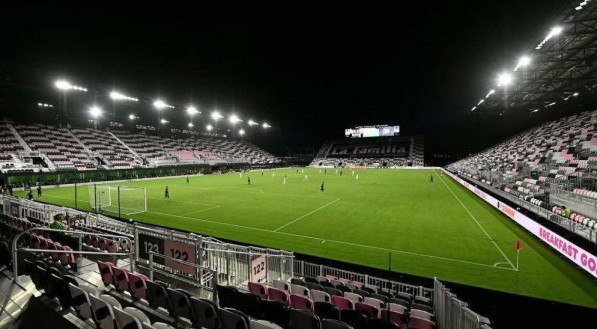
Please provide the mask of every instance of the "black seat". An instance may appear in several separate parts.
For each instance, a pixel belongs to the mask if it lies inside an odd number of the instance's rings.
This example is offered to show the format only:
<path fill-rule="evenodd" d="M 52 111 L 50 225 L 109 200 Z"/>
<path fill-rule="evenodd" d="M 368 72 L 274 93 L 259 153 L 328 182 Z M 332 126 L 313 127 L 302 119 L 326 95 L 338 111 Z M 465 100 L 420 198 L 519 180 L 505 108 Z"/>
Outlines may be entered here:
<path fill-rule="evenodd" d="M 385 304 L 387 304 L 389 300 L 388 296 L 381 294 L 372 293 L 371 292 L 370 297 L 375 298 L 380 300 Z"/>
<path fill-rule="evenodd" d="M 262 300 L 261 303 L 261 307 L 263 314 L 263 318 L 280 326 L 284 328 L 288 327 L 289 321 L 290 321 L 289 316 L 289 311 L 287 307 L 280 303 L 273 301 Z"/>
<path fill-rule="evenodd" d="M 319 284 L 319 282 L 316 278 L 307 276 L 304 277 L 305 282 L 310 283 L 315 283 Z"/>
<path fill-rule="evenodd" d="M 370 297 L 370 293 L 366 291 L 360 289 L 356 289 L 352 292 L 359 295 L 363 297 L 363 298 L 366 297 Z"/>
<path fill-rule="evenodd" d="M 323 286 L 321 284 L 317 283 L 307 282 L 307 287 L 311 290 L 316 290 L 323 291 L 325 290 Z"/>
<path fill-rule="evenodd" d="M 377 289 L 375 289 L 375 288 L 364 285 L 361 289 L 368 292 L 368 293 L 373 294 L 373 293 L 377 293 Z"/>
<path fill-rule="evenodd" d="M 322 319 L 330 319 L 339 320 L 340 318 L 340 313 L 338 309 L 333 305 L 329 303 L 325 302 L 315 302 L 314 305 L 316 315 L 317 315 Z"/>
<path fill-rule="evenodd" d="M 147 299 L 150 307 L 155 309 L 160 308 L 166 309 L 171 314 L 171 309 L 168 298 L 167 294 L 166 289 L 162 284 L 148 280 L 146 283 L 147 285 Z"/>
<path fill-rule="evenodd" d="M 333 287 L 335 287 L 331 282 L 327 281 L 319 281 L 319 284 L 325 287 L 335 288 Z"/>
<path fill-rule="evenodd" d="M 340 320 L 350 325 L 355 329 L 368 329 L 368 324 L 367 317 L 363 314 L 357 311 L 353 310 L 341 310 L 340 313 Z"/>
<path fill-rule="evenodd" d="M 291 278 L 291 284 L 301 285 L 307 287 L 307 282 L 301 279 L 297 278 L 293 278 L 295 277 Z"/>
<path fill-rule="evenodd" d="M 353 329 L 351 326 L 345 323 L 338 320 L 327 319 L 323 319 L 322 322 L 322 329 Z"/>
<path fill-rule="evenodd" d="M 241 312 L 237 310 L 228 308 L 223 308 L 225 309 L 219 308 L 218 313 L 222 325 L 221 329 L 250 329 L 250 322 L 248 317 Z"/>
<path fill-rule="evenodd" d="M 393 303 L 401 305 L 407 308 L 410 308 L 410 304 L 409 302 L 399 298 L 391 298 L 390 301 L 390 303 Z"/>
<path fill-rule="evenodd" d="M 335 295 L 338 296 L 343 296 L 343 295 L 342 291 L 338 290 L 339 289 L 329 287 L 325 287 L 325 292 L 326 292 L 331 296 Z"/>
<path fill-rule="evenodd" d="M 290 309 L 290 321 L 292 329 L 321 329 L 321 323 L 317 315 L 306 311 L 295 309 Z"/>
<path fill-rule="evenodd" d="M 255 295 L 248 293 L 241 292 L 237 292 L 237 297 L 235 298 L 236 302 L 234 308 L 240 310 L 245 314 L 251 317 L 256 318 L 263 318 L 263 312 L 261 308 L 261 298 Z"/>
<path fill-rule="evenodd" d="M 369 329 L 401 329 L 401 327 L 397 324 L 395 324 L 385 319 L 377 318 L 372 318 L 370 319 L 369 320 Z"/>
<path fill-rule="evenodd" d="M 195 316 L 195 321 L 194 323 L 197 328 L 214 329 L 219 329 L 219 321 L 217 315 L 217 305 L 210 300 L 200 299 L 194 297 L 190 297 L 190 303 L 192 308 Z"/>
<path fill-rule="evenodd" d="M 232 286 L 216 285 L 216 289 L 218 297 L 218 301 L 219 307 L 224 308 L 229 307 L 234 309 L 237 303 L 236 298 L 238 295 L 238 289 Z"/>
<path fill-rule="evenodd" d="M 189 299 L 186 293 L 177 289 L 166 288 L 166 291 L 169 303 L 171 307 L 171 311 L 170 315 L 176 318 L 184 318 L 190 320 L 191 322 L 195 322 L 195 319 Z"/>
<path fill-rule="evenodd" d="M 6 241 L 0 241 L 0 266 L 9 266 L 12 257 L 11 254 L 10 249 Z"/>
<path fill-rule="evenodd" d="M 344 292 L 352 292 L 352 290 L 348 287 L 344 285 L 336 285 L 335 287 L 336 289 L 341 291 Z"/>
<path fill-rule="evenodd" d="M 31 278 L 37 290 L 44 290 L 45 292 L 46 286 L 46 277 L 47 269 L 42 267 L 36 264 L 33 270 Z"/>
<path fill-rule="evenodd" d="M 418 303 L 413 303 L 412 305 L 412 309 L 417 309 L 425 311 L 432 314 L 434 313 L 433 308 L 430 307 L 430 306 Z"/>

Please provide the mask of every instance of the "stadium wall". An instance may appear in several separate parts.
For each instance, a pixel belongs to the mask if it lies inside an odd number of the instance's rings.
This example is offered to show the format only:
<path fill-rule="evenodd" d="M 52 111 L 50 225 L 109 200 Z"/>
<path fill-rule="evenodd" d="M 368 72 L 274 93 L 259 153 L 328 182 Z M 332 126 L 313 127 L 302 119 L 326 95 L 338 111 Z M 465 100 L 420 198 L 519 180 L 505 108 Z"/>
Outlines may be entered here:
<path fill-rule="evenodd" d="M 562 237 L 556 233 L 533 220 L 511 207 L 473 185 L 444 169 L 441 169 L 444 173 L 452 178 L 457 182 L 472 192 L 480 198 L 498 210 L 538 238 L 542 241 L 547 244 L 595 278 L 597 278 L 597 257 L 589 252 Z"/>

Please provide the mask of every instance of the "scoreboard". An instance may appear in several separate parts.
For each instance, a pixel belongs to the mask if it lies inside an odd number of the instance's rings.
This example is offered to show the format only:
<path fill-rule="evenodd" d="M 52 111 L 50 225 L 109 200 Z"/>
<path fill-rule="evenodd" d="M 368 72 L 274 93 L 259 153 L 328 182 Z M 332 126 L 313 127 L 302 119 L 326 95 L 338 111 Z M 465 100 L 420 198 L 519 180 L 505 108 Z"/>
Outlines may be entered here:
<path fill-rule="evenodd" d="M 379 125 L 375 125 L 371 126 L 357 126 L 353 128 L 345 129 L 345 136 L 348 138 L 356 138 L 377 137 L 398 136 L 400 131 L 399 126 Z"/>

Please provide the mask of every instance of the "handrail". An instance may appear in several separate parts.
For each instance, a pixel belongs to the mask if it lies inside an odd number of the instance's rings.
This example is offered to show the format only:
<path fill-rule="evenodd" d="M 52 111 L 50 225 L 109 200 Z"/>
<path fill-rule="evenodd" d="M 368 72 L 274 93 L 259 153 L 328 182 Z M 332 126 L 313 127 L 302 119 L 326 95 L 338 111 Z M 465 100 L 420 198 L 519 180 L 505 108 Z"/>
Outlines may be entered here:
<path fill-rule="evenodd" d="M 33 227 L 19 233 L 14 237 L 12 242 L 13 262 L 13 280 L 18 282 L 18 247 L 17 243 L 19 238 L 26 233 L 34 231 L 51 232 L 59 232 L 78 235 L 88 235 L 95 236 L 119 238 L 127 240 L 129 246 L 132 246 L 132 240 L 125 236 L 111 234 L 77 231 L 72 231 L 40 227 Z M 76 251 L 74 250 L 65 252 L 57 250 L 42 250 L 27 248 L 21 248 L 21 250 L 31 249 L 31 251 L 38 251 L 60 253 L 85 254 L 108 255 L 128 255 L 130 258 L 130 267 L 132 272 L 134 272 L 134 249 L 130 248 L 130 253 L 110 253 L 104 252 L 82 251 Z"/>
<path fill-rule="evenodd" d="M 206 251 L 210 251 L 226 253 L 240 254 L 253 255 L 263 255 L 263 253 L 256 252 L 252 252 L 229 250 L 214 249 L 208 248 L 201 248 L 201 250 Z M 272 254 L 267 254 L 268 257 L 272 257 L 289 258 L 295 258 L 294 254 L 290 255 Z M 276 251 L 273 249 L 265 249 L 268 250 L 272 250 Z"/>
<path fill-rule="evenodd" d="M 217 272 L 207 267 L 181 260 L 177 258 L 172 257 L 156 253 L 152 251 L 149 251 L 149 267 L 148 265 L 149 278 L 152 282 L 154 279 L 154 275 L 153 277 L 154 270 L 160 272 L 162 270 L 153 267 L 154 261 L 153 257 L 157 257 L 178 263 L 211 273 L 211 278 L 213 290 L 212 295 L 213 302 L 217 303 L 216 284 L 217 286 Z M 200 284 L 202 288 L 210 288 L 204 286 L 201 278 Z"/>

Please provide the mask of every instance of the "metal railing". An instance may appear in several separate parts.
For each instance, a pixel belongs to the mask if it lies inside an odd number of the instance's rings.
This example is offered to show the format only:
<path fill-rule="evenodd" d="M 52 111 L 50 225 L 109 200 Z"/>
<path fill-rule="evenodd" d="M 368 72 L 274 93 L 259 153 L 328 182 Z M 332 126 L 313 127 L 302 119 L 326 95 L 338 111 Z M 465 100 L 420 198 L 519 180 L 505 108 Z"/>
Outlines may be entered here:
<path fill-rule="evenodd" d="M 133 260 L 134 256 L 132 247 L 128 253 L 113 253 L 101 251 L 101 252 L 92 251 L 70 250 L 55 250 L 51 249 L 47 250 L 42 249 L 26 248 L 25 247 L 19 248 L 18 243 L 19 238 L 25 234 L 35 231 L 50 232 L 59 232 L 67 234 L 83 236 L 88 235 L 92 236 L 118 238 L 128 240 L 129 246 L 132 242 L 129 238 L 118 235 L 98 233 L 78 231 L 73 231 L 54 229 L 42 227 L 33 227 L 19 233 L 12 239 L 13 267 L 13 279 L 18 282 L 18 252 L 19 250 L 35 252 L 63 253 L 87 255 L 120 256 L 129 256 L 131 260 L 130 263 L 130 268 L 133 273 L 135 269 L 135 266 Z"/>
<path fill-rule="evenodd" d="M 456 295 L 450 292 L 450 290 L 446 287 L 436 278 L 434 278 L 433 298 L 434 302 L 433 306 L 438 326 L 442 329 L 473 329 L 490 328 L 490 320 L 476 313 L 468 308 L 468 304 L 458 299 Z"/>
<path fill-rule="evenodd" d="M 148 270 L 149 278 L 152 282 L 154 279 L 154 272 L 185 282 L 189 281 L 187 277 L 180 277 L 160 267 L 155 267 L 154 257 L 156 257 L 183 265 L 195 268 L 200 274 L 198 283 L 200 288 L 212 293 L 212 300 L 217 304 L 217 295 L 215 292 L 216 285 L 218 284 L 217 277 L 217 272 L 209 268 L 193 263 L 188 262 L 172 257 L 160 254 L 150 251 L 149 256 Z M 194 281 L 192 284 L 196 284 Z"/>

